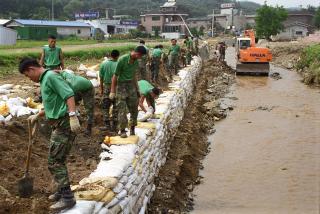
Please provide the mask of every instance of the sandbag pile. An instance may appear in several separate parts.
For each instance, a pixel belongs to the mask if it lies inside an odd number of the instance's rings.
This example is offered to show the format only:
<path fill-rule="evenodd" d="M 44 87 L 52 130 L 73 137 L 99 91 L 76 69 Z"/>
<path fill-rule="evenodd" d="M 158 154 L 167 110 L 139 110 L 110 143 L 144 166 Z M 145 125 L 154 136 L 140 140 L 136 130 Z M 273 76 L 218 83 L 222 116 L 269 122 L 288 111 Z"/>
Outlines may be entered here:
<path fill-rule="evenodd" d="M 170 142 L 169 139 L 174 136 L 183 117 L 185 108 L 193 90 L 198 74 L 201 70 L 202 62 L 200 57 L 194 57 L 192 64 L 183 70 L 175 77 L 175 81 L 169 84 L 169 90 L 160 95 L 156 102 L 156 110 L 155 114 L 157 119 L 150 119 L 146 122 L 139 122 L 136 128 L 136 136 L 131 136 L 126 139 L 106 136 L 102 147 L 103 151 L 100 155 L 101 160 L 96 169 L 88 177 L 84 179 L 77 185 L 72 188 L 77 198 L 77 203 L 75 207 L 62 213 L 73 214 L 90 214 L 97 213 L 101 214 L 110 213 L 145 213 L 149 201 L 155 189 L 154 179 L 158 174 L 160 167 L 165 164 Z M 139 118 L 144 117 L 144 113 L 139 112 Z"/>
<path fill-rule="evenodd" d="M 0 122 L 3 123 L 9 122 L 13 117 L 19 117 L 27 115 L 34 114 L 38 113 L 43 107 L 41 103 L 35 103 L 32 98 L 23 99 L 19 97 L 12 98 L 8 98 L 8 97 L 4 95 L 4 96 L 0 97 Z"/>
<path fill-rule="evenodd" d="M 99 64 L 89 67 L 83 64 L 80 64 L 80 66 L 78 68 L 79 71 L 84 72 L 87 77 L 91 79 L 90 80 L 92 84 L 95 88 L 99 87 L 100 83 L 99 72 Z"/>

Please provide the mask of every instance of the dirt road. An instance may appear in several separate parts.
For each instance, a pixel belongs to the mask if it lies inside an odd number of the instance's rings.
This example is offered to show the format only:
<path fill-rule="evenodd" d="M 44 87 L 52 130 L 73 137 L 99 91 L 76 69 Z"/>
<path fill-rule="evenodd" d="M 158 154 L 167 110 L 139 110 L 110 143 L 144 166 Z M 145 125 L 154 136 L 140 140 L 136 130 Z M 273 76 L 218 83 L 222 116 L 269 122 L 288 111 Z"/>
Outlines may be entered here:
<path fill-rule="evenodd" d="M 247 213 L 303 213 L 308 214 L 319 213 L 320 149 L 319 141 L 320 137 L 320 89 L 311 89 L 301 83 L 299 75 L 294 72 L 272 66 L 272 72 L 279 72 L 283 79 L 277 80 L 267 77 L 237 77 L 237 81 L 230 96 L 239 98 L 234 103 L 234 109 L 226 119 L 216 125 L 216 133 L 210 137 L 211 150 L 204 162 L 204 170 L 200 173 L 204 177 L 202 183 L 195 189 L 195 209 L 193 213 Z"/>

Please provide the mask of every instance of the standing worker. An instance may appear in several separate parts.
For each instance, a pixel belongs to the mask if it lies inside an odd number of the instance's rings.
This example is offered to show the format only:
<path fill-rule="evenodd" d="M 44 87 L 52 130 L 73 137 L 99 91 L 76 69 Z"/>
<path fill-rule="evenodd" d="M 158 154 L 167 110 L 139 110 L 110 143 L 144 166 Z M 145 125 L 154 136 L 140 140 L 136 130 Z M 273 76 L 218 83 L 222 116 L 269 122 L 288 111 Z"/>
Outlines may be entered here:
<path fill-rule="evenodd" d="M 198 55 L 199 53 L 199 39 L 197 35 L 195 38 L 194 36 L 194 45 L 195 55 Z"/>
<path fill-rule="evenodd" d="M 45 45 L 43 48 L 41 55 L 40 61 L 40 65 L 47 69 L 56 70 L 63 70 L 64 68 L 64 62 L 62 50 L 60 47 L 56 46 L 56 37 L 52 35 L 51 34 L 48 38 L 48 45 Z"/>
<path fill-rule="evenodd" d="M 142 111 L 143 111 L 148 114 L 140 121 L 145 121 L 151 117 L 155 112 L 155 98 L 156 100 L 160 93 L 160 90 L 156 87 L 155 87 L 147 81 L 145 80 L 139 80 L 138 83 L 140 95 L 139 101 L 139 105 Z M 146 100 L 148 106 L 147 110 L 143 105 L 145 100 Z"/>
<path fill-rule="evenodd" d="M 138 107 L 138 98 L 139 94 L 138 85 L 136 77 L 136 71 L 138 67 L 138 62 L 137 60 L 147 53 L 145 46 L 137 46 L 134 50 L 129 53 L 124 55 L 119 58 L 115 73 L 113 76 L 112 81 L 111 92 L 109 97 L 112 101 L 116 97 L 117 101 L 118 119 L 118 126 L 121 132 L 120 136 L 125 139 L 127 136 L 125 128 L 128 127 L 128 122 L 126 113 L 128 108 L 130 115 L 130 135 L 135 135 L 135 126 L 137 125 Z"/>
<path fill-rule="evenodd" d="M 148 59 L 148 55 L 149 51 L 145 44 L 145 41 L 144 40 L 140 40 L 140 42 L 139 46 L 143 46 L 146 50 L 146 54 L 139 59 L 138 58 L 139 66 L 139 71 L 140 79 L 148 80 L 147 65 Z"/>
<path fill-rule="evenodd" d="M 187 65 L 190 65 L 191 63 L 192 58 L 193 42 L 191 38 L 190 40 L 188 36 L 185 36 L 185 40 L 184 43 L 186 46 L 187 51 L 186 54 L 186 61 Z"/>
<path fill-rule="evenodd" d="M 82 99 L 86 111 L 87 117 L 87 126 L 85 132 L 85 134 L 89 136 L 91 135 L 94 119 L 94 112 L 95 100 L 94 98 L 95 94 L 95 90 L 90 80 L 78 75 L 64 71 L 60 71 L 62 72 L 59 72 L 62 77 L 69 85 L 74 92 L 75 94 L 75 101 L 77 105 L 79 104 Z"/>
<path fill-rule="evenodd" d="M 163 49 L 163 45 L 159 45 L 155 47 L 152 53 L 151 71 L 151 81 L 153 82 L 157 82 L 158 80 L 159 71 L 160 67 L 161 60 L 163 52 L 162 49 Z"/>
<path fill-rule="evenodd" d="M 220 42 L 218 47 L 219 53 L 219 61 L 224 62 L 225 58 L 226 45 L 225 42 Z"/>
<path fill-rule="evenodd" d="M 112 50 L 111 53 L 111 59 L 103 62 L 100 66 L 99 74 L 100 78 L 100 91 L 103 98 L 102 104 L 102 108 L 104 112 L 104 116 L 105 128 L 102 129 L 111 131 L 111 127 L 113 131 L 115 131 L 117 126 L 117 118 L 116 103 L 115 99 L 110 100 L 109 96 L 111 91 L 112 78 L 115 72 L 117 64 L 117 61 L 121 53 L 117 50 Z M 111 126 L 110 120 L 110 109 L 112 105 L 112 124 Z"/>
<path fill-rule="evenodd" d="M 172 45 L 169 50 L 169 65 L 171 70 L 170 73 L 170 78 L 172 78 L 172 74 L 176 75 L 178 70 L 179 64 L 180 47 L 181 46 L 177 45 L 177 40 L 175 39 L 171 39 L 171 43 Z"/>
<path fill-rule="evenodd" d="M 40 82 L 41 93 L 43 98 L 44 111 L 41 111 L 37 114 L 29 116 L 28 120 L 33 124 L 41 117 L 45 115 L 53 130 L 51 134 L 50 141 L 48 159 L 48 168 L 58 185 L 58 191 L 49 197 L 49 200 L 58 202 L 49 207 L 52 210 L 57 211 L 73 207 L 76 203 L 75 199 L 70 187 L 70 183 L 66 163 L 67 156 L 69 155 L 76 133 L 80 131 L 80 126 L 79 121 L 76 115 L 76 108 L 74 96 L 74 92 L 62 77 L 54 71 L 41 67 L 35 59 L 25 58 L 19 63 L 19 72 L 35 82 Z"/>

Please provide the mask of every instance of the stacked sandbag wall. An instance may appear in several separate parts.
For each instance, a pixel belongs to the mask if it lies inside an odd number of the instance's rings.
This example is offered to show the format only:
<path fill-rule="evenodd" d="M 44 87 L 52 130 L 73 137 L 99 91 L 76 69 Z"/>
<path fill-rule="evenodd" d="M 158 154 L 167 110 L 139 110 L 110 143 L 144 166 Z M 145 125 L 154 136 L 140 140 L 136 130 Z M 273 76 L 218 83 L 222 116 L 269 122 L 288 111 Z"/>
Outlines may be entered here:
<path fill-rule="evenodd" d="M 78 185 L 72 187 L 75 193 L 77 199 L 77 203 L 75 207 L 63 213 L 72 214 L 84 214 L 129 213 L 133 214 L 138 213 L 144 213 L 155 189 L 154 180 L 160 169 L 165 164 L 171 140 L 168 140 L 173 138 L 182 119 L 188 102 L 192 95 L 198 74 L 201 70 L 202 65 L 202 61 L 200 57 L 194 57 L 191 65 L 179 71 L 178 75 L 173 82 L 169 84 L 169 90 L 160 95 L 156 102 L 156 114 L 159 119 L 151 119 L 147 122 L 143 122 L 139 123 L 136 129 L 136 134 L 138 138 L 133 136 L 121 141 L 117 138 L 111 139 L 107 137 L 102 146 L 103 151 L 100 155 L 101 160 L 96 169 L 90 176 L 80 181 Z M 139 117 L 143 117 L 143 113 L 139 113 Z M 207 49 L 206 45 L 201 48 Z"/>

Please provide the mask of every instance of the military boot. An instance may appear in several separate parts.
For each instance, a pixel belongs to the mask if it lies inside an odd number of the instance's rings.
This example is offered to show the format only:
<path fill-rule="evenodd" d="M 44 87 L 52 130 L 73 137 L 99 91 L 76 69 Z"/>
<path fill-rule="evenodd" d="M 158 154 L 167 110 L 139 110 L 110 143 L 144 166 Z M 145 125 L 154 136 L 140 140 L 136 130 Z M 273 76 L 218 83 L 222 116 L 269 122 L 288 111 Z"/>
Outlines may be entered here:
<path fill-rule="evenodd" d="M 55 202 L 59 201 L 62 196 L 61 190 L 59 189 L 58 191 L 53 194 L 51 194 L 48 198 L 49 201 L 51 202 Z"/>
<path fill-rule="evenodd" d="M 127 138 L 127 135 L 125 129 L 122 129 L 120 135 L 121 138 Z"/>
<path fill-rule="evenodd" d="M 135 126 L 131 126 L 130 130 L 130 134 L 131 136 L 135 135 Z"/>
<path fill-rule="evenodd" d="M 70 186 L 62 188 L 61 189 L 61 197 L 59 201 L 51 206 L 50 205 L 50 210 L 57 211 L 59 211 L 72 208 L 76 203 L 74 196 L 71 190 Z"/>

